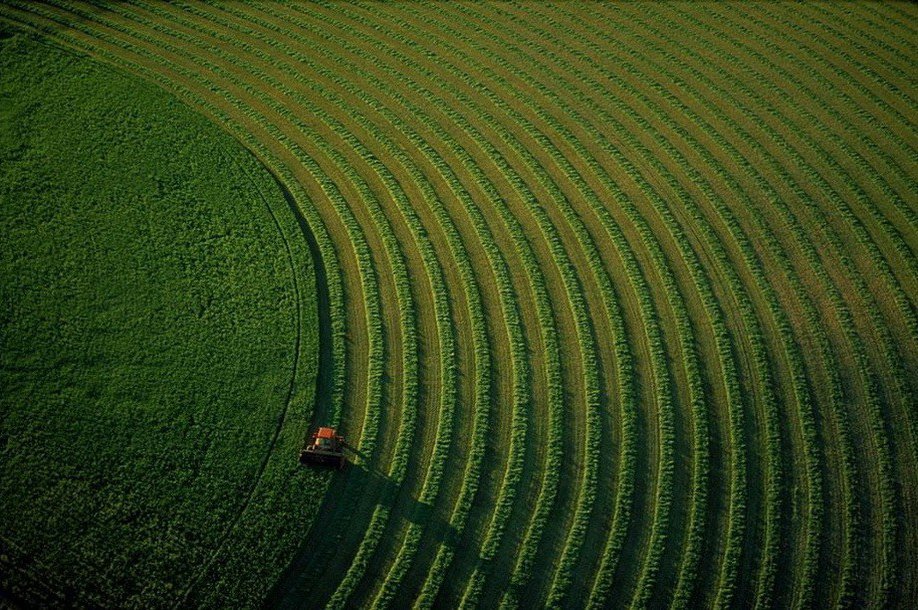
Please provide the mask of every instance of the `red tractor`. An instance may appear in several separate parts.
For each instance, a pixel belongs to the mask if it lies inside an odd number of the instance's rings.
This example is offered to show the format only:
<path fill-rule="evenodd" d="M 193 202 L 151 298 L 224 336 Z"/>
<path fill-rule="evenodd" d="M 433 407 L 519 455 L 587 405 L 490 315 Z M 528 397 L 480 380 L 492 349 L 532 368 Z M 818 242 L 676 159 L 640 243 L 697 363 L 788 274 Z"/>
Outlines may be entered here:
<path fill-rule="evenodd" d="M 330 465 L 342 470 L 347 462 L 344 454 L 345 440 L 343 436 L 337 435 L 335 428 L 325 427 L 320 427 L 317 432 L 312 435 L 310 443 L 303 448 L 300 454 L 300 463 L 305 464 L 323 464 Z"/>

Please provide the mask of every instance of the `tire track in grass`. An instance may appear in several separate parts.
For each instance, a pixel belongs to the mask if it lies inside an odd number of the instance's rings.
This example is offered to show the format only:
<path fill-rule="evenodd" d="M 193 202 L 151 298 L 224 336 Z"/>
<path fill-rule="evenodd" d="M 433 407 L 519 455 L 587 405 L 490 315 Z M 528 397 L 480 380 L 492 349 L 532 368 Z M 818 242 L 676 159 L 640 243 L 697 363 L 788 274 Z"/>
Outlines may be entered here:
<path fill-rule="evenodd" d="M 296 383 L 302 333 L 302 298 L 297 280 L 296 263 L 288 238 L 285 234 L 275 211 L 270 204 L 261 189 L 243 166 L 233 159 L 234 164 L 254 187 L 268 211 L 284 245 L 287 256 L 291 279 L 291 284 L 296 301 L 294 348 L 291 379 L 281 412 L 268 444 L 268 448 L 255 474 L 253 482 L 245 495 L 238 511 L 221 537 L 216 548 L 200 569 L 198 575 L 191 580 L 175 605 L 177 607 L 187 604 L 192 592 L 209 572 L 214 563 L 224 550 L 237 525 L 253 499 L 257 487 L 261 480 L 287 418 L 296 388 Z"/>

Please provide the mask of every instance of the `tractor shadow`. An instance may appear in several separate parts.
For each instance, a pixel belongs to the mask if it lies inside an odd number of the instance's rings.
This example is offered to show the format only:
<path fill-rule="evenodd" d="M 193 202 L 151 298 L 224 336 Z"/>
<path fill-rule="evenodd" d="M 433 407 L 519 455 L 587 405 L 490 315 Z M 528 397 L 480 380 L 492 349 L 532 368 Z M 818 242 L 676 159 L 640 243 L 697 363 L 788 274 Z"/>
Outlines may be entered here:
<path fill-rule="evenodd" d="M 453 549 L 458 547 L 459 531 L 437 513 L 432 505 L 420 501 L 400 486 L 386 473 L 374 466 L 368 456 L 354 447 L 345 445 L 344 452 L 348 462 L 343 470 L 323 465 L 301 465 L 300 468 L 328 472 L 330 485 L 315 520 L 293 557 L 266 598 L 262 608 L 272 608 L 302 605 L 298 603 L 305 591 L 323 586 L 325 572 L 337 564 L 339 569 L 351 561 L 359 546 L 375 510 L 379 505 L 390 509 L 389 526 L 405 525 L 400 520 L 423 527 L 425 535 L 413 562 L 417 566 L 431 566 L 442 543 Z M 328 536 L 328 532 L 336 532 L 336 545 L 317 544 L 316 540 Z"/>
<path fill-rule="evenodd" d="M 391 510 L 391 515 L 421 526 L 434 533 L 434 541 L 453 547 L 457 544 L 459 531 L 440 515 L 431 504 L 420 501 L 400 486 L 386 473 L 377 467 L 369 465 L 369 458 L 355 447 L 345 445 L 345 455 L 349 458 L 345 471 L 349 486 L 353 484 L 359 489 L 376 489 L 377 505 L 383 506 Z M 360 464 L 354 463 L 354 457 L 360 458 Z"/>

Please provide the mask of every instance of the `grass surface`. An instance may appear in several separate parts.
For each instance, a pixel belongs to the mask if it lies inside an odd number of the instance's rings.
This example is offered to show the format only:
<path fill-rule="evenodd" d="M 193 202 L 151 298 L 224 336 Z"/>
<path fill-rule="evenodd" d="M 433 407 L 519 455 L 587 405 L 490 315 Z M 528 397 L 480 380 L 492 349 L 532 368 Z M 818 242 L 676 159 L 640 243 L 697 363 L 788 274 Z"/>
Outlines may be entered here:
<path fill-rule="evenodd" d="M 310 525 L 328 475 L 296 468 L 296 456 L 313 408 L 318 338 L 314 281 L 308 248 L 278 185 L 257 161 L 234 140 L 166 94 L 140 80 L 24 36 L 5 35 L 0 43 L 0 297 L 4 309 L 0 329 L 0 564 L 4 590 L 27 603 L 151 607 L 204 599 L 216 592 L 252 604 L 263 596 Z"/>
<path fill-rule="evenodd" d="M 315 522 L 265 600 L 270 607 L 759 607 L 914 607 L 918 602 L 914 549 L 918 548 L 918 297 L 918 214 L 915 4 L 655 3 L 586 5 L 567 3 L 160 3 L 141 0 L 101 7 L 72 0 L 31 3 L 18 0 L 4 3 L 0 18 L 155 83 L 236 136 L 287 186 L 290 202 L 309 224 L 329 273 L 323 352 L 332 364 L 316 407 L 319 418 L 340 424 L 358 452 L 354 466 L 337 476 Z M 201 601 L 220 606 L 237 601 L 220 590 Z"/>

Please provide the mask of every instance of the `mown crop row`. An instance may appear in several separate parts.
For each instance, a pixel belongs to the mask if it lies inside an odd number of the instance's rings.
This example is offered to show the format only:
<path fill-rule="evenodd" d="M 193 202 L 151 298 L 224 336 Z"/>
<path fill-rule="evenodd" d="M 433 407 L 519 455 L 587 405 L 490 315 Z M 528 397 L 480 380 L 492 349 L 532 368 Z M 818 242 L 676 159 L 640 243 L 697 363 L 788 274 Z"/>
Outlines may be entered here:
<path fill-rule="evenodd" d="M 593 477 L 586 480 L 575 517 L 575 525 L 569 534 L 569 540 L 580 540 L 589 515 L 589 509 L 592 499 L 588 497 L 593 493 L 590 486 L 595 484 L 595 477 L 592 473 L 596 468 L 596 461 L 598 457 L 598 424 L 594 421 L 592 430 L 588 434 L 587 447 L 590 454 L 587 459 L 587 466 L 584 477 Z M 597 278 L 604 278 L 608 281 L 607 273 L 599 267 L 598 254 L 595 247 L 583 228 L 574 217 L 565 197 L 555 183 L 549 182 L 543 172 L 539 170 L 537 177 L 542 186 L 546 188 L 556 202 L 565 204 L 562 209 L 577 232 L 580 244 L 588 254 L 593 271 Z M 568 543 L 562 556 L 560 570 L 569 569 L 575 554 L 572 545 Z M 516 146 L 517 152 L 527 158 L 528 166 L 535 169 L 537 162 L 525 151 Z M 595 376 L 595 364 L 587 362 L 586 374 Z M 485 113 L 481 115 L 490 123 L 489 115 Z M 537 515 L 540 511 L 540 502 L 537 502 Z M 521 557 L 527 557 L 527 551 L 523 550 Z M 551 476 L 551 465 L 546 477 Z M 472 110 L 478 112 L 477 108 L 470 106 Z M 521 573 L 528 574 L 528 568 Z M 547 511 L 541 511 L 543 515 L 547 515 Z M 525 541 L 523 549 L 528 549 Z M 550 596 L 549 603 L 553 603 Z M 543 490 L 549 485 L 545 484 Z"/>
<path fill-rule="evenodd" d="M 567 199 L 560 191 L 556 185 L 545 185 L 554 196 L 555 201 L 561 203 L 567 221 L 576 232 L 581 246 L 588 254 L 593 271 L 603 288 L 603 293 L 608 297 L 611 293 L 611 285 L 608 281 L 607 273 L 601 267 L 601 260 L 591 239 L 581 222 L 575 215 Z M 543 134 L 537 131 L 534 126 L 492 93 L 486 96 L 495 106 L 503 110 L 537 140 L 543 150 L 549 152 L 559 167 L 563 167 L 567 178 L 571 179 L 576 171 L 564 160 Z M 568 544 L 562 556 L 561 564 L 549 594 L 549 604 L 560 603 L 563 599 L 563 592 L 569 583 L 570 576 L 569 572 L 576 553 L 576 546 Z M 579 540 L 585 527 L 584 510 L 579 520 L 575 515 L 575 525 L 569 532 L 569 540 Z M 515 579 L 529 574 L 529 564 L 522 561 L 518 561 Z M 451 30 L 443 24 L 430 20 L 434 25 L 461 39 L 462 35 Z M 463 56 L 462 51 L 453 47 L 449 49 L 459 57 Z M 527 558 L 525 549 L 520 558 Z M 593 205 L 598 203 L 593 193 Z M 476 112 L 483 112 L 478 109 L 472 108 Z"/>
<path fill-rule="evenodd" d="M 840 215 L 854 233 L 857 242 L 868 252 L 870 260 L 886 283 L 886 289 L 879 288 L 883 296 L 891 294 L 899 312 L 914 340 L 918 339 L 918 318 L 911 300 L 879 249 L 865 225 L 848 203 L 848 198 L 831 188 L 828 192 L 830 206 L 822 215 L 827 221 Z M 820 141 L 806 135 L 803 142 L 842 178 L 842 182 L 861 207 L 869 211 L 879 227 L 876 231 L 892 241 L 895 249 L 902 259 L 902 266 L 911 267 L 913 272 L 918 261 L 867 194 L 856 182 L 851 173 L 843 169 L 834 155 L 824 150 Z M 886 365 L 892 373 L 897 396 L 906 397 L 912 392 L 900 355 L 895 354 L 892 347 L 894 343 L 887 319 L 881 317 L 880 304 L 883 299 L 874 299 L 873 304 L 866 304 L 875 331 L 880 334 Z M 863 172 L 882 190 L 882 200 L 900 203 L 906 218 L 913 226 L 917 214 L 898 193 L 891 192 L 887 179 L 878 171 Z M 843 124 L 846 119 L 780 65 L 768 65 L 817 100 L 816 106 Z M 848 145 L 834 132 L 827 130 L 820 135 L 843 149 L 847 156 L 862 166 L 866 163 L 862 155 Z M 820 77 L 818 85 L 836 93 L 848 104 L 854 107 L 855 101 Z M 914 439 L 917 426 L 914 410 L 903 409 L 904 417 Z M 775 115 L 787 129 L 794 129 L 795 125 L 784 113 L 777 112 Z M 798 110 L 808 124 L 820 124 L 805 107 Z M 871 152 L 878 148 L 882 157 L 888 156 L 877 143 L 867 140 Z M 767 58 L 756 52 L 751 52 L 752 56 L 763 64 L 767 64 Z M 766 84 L 770 82 L 766 77 L 757 75 L 757 82 Z M 790 56 L 787 61 L 800 65 L 800 59 Z M 868 292 L 858 292 L 865 296 L 875 294 L 878 289 Z M 825 188 L 828 182 L 822 177 L 818 183 Z M 856 280 L 863 272 L 851 270 Z M 862 135 L 859 142 L 864 143 L 867 137 Z M 884 129 L 884 134 L 895 130 Z M 762 39 L 757 35 L 753 35 L 754 39 Z"/>
<path fill-rule="evenodd" d="M 491 533 L 493 537 L 486 537 L 485 541 L 483 554 L 486 559 L 488 554 L 493 552 L 489 547 L 489 542 L 493 540 L 494 541 L 493 545 L 496 546 L 497 542 L 496 535 L 499 535 L 499 530 L 496 531 L 492 528 Z M 517 224 L 514 231 L 519 244 L 522 240 L 522 231 Z M 560 386 L 560 382 L 556 382 L 554 385 L 555 389 L 555 396 L 559 396 Z M 512 217 L 508 214 L 504 215 L 505 222 L 512 222 Z M 551 350 L 549 352 L 548 362 L 551 364 L 555 359 L 551 358 Z M 495 518 L 494 523 L 500 523 L 500 515 L 498 514 Z M 500 197 L 495 193 L 491 193 L 496 198 Z M 511 224 L 511 228 L 515 225 Z"/>
<path fill-rule="evenodd" d="M 402 557 L 405 557 L 405 555 L 402 555 Z M 388 580 L 387 582 L 389 582 Z"/>
<path fill-rule="evenodd" d="M 745 289 L 740 285 L 739 280 L 732 272 L 732 266 L 726 262 L 719 240 L 707 228 L 705 232 L 709 235 L 708 243 L 715 250 L 723 268 L 729 275 L 734 294 L 741 302 L 743 320 L 752 339 L 752 344 L 757 361 L 758 377 L 757 383 L 762 385 L 762 379 L 768 379 L 769 373 L 765 364 L 760 332 L 755 330 L 758 325 L 751 313 L 748 301 L 745 297 Z M 777 485 L 773 482 L 777 480 L 776 461 L 777 450 L 774 427 L 774 398 L 770 392 L 765 391 L 764 406 L 771 424 L 768 442 L 771 468 L 768 478 L 772 481 L 769 485 L 770 506 L 768 522 L 772 523 L 775 517 L 774 502 L 777 495 Z M 668 151 L 680 163 L 681 168 L 694 178 L 693 182 L 698 185 L 708 186 L 708 199 L 716 201 L 709 189 L 710 188 L 692 168 L 686 164 L 680 155 L 674 155 L 674 151 L 671 147 Z M 676 599 L 677 603 L 685 603 L 688 595 L 685 588 L 679 587 Z M 695 221 L 704 227 L 705 225 L 698 215 L 695 206 L 686 206 L 693 214 Z M 773 541 L 773 528 L 769 528 L 772 533 L 767 536 Z M 692 201 L 687 196 L 684 201 Z M 663 70 L 660 66 L 654 67 Z M 773 546 L 773 542 L 768 545 Z"/>
<path fill-rule="evenodd" d="M 823 178 L 820 185 L 829 196 L 830 209 L 823 214 L 828 220 L 839 215 L 852 230 L 858 243 L 867 251 L 875 269 L 879 270 L 887 286 L 883 292 L 892 296 L 913 337 L 917 337 L 918 319 L 908 296 L 872 237 L 867 227 L 848 202 L 852 198 L 863 209 L 869 211 L 879 227 L 874 230 L 891 240 L 904 265 L 915 268 L 916 260 L 900 236 L 849 171 L 843 168 L 836 156 L 827 151 L 822 141 L 803 134 L 802 140 L 813 154 L 840 176 L 848 192 L 841 192 L 832 188 L 825 190 L 828 182 Z M 753 58 L 775 71 L 802 91 L 817 100 L 816 106 L 841 124 L 847 120 L 813 91 L 776 62 L 768 63 L 767 59 L 754 50 L 749 52 Z M 896 202 L 908 209 L 907 220 L 915 220 L 915 213 L 898 193 L 893 192 L 888 182 L 879 171 L 864 172 L 881 192 L 883 201 Z M 864 157 L 844 141 L 837 133 L 827 129 L 821 136 L 839 147 L 847 157 L 862 167 L 867 163 Z M 899 358 L 891 357 L 886 360 L 894 373 L 900 392 L 905 391 L 908 385 Z M 893 344 L 886 321 L 874 316 L 875 327 L 887 345 Z M 819 86 L 838 94 L 845 103 L 854 105 L 855 101 L 824 79 L 817 78 Z M 889 157 L 878 144 L 863 135 L 858 140 L 885 158 Z M 796 109 L 806 124 L 821 123 L 806 107 Z M 787 129 L 795 129 L 797 125 L 785 113 L 777 112 L 773 113 Z M 774 89 L 766 76 L 756 74 L 756 81 Z M 906 417 L 914 431 L 914 417 Z M 879 303 L 869 311 L 879 313 Z M 799 64 L 800 59 L 789 57 L 788 64 L 792 60 Z M 756 40 L 760 36 L 750 36 Z"/>
<path fill-rule="evenodd" d="M 871 260 L 886 281 L 902 316 L 907 321 L 910 331 L 917 337 L 918 321 L 905 293 L 860 217 L 855 213 L 850 202 L 855 202 L 881 226 L 875 231 L 891 241 L 903 264 L 914 272 L 918 263 L 898 232 L 883 215 L 880 208 L 849 171 L 842 167 L 837 156 L 826 151 L 824 140 L 836 145 L 848 158 L 861 167 L 867 164 L 866 159 L 834 130 L 826 129 L 821 130 L 817 141 L 785 114 L 776 108 L 771 114 L 793 133 L 797 134 L 817 159 L 833 170 L 833 176 L 839 176 L 847 190 L 844 198 L 830 185 L 830 190 L 824 192 L 831 196 L 832 211 L 841 214 L 861 245 L 868 251 Z M 776 58 L 766 57 L 748 45 L 742 50 L 759 64 L 779 75 L 783 81 L 792 85 L 814 102 L 814 107 L 841 125 L 847 124 L 849 119 L 782 64 L 801 65 L 801 59 L 787 51 L 774 49 L 772 39 L 766 40 L 759 30 L 775 35 L 774 27 L 753 18 L 748 19 L 756 29 L 750 29 L 724 16 L 725 20 L 750 39 L 758 42 L 774 54 Z M 882 159 L 885 165 L 884 171 L 867 171 L 862 174 L 880 191 L 882 201 L 894 204 L 910 223 L 916 219 L 916 212 L 901 195 L 893 190 L 886 175 L 890 174 L 909 185 L 908 172 L 894 161 L 881 145 L 873 140 L 867 130 L 858 133 L 858 143 L 866 147 L 872 156 Z M 859 102 L 816 71 L 805 71 L 817 86 L 833 94 L 848 108 L 856 109 Z M 805 105 L 795 105 L 794 110 L 800 117 L 803 125 L 821 125 L 827 123 L 817 118 Z M 892 139 L 897 146 L 907 147 L 896 130 L 884 125 L 879 135 Z M 872 103 L 884 108 L 895 109 L 870 90 L 865 88 L 861 93 Z M 774 79 L 755 73 L 755 82 L 768 89 L 775 90 Z M 835 68 L 835 73 L 847 83 L 853 83 L 852 76 Z M 735 45 L 735 40 L 726 34 L 718 37 Z M 908 121 L 900 115 L 902 126 L 908 125 Z M 828 182 L 824 180 L 819 186 L 824 189 Z M 821 54 L 813 52 L 811 56 L 819 58 Z M 729 64 L 737 62 L 740 58 L 734 58 Z"/>
<path fill-rule="evenodd" d="M 646 582 L 645 580 L 645 584 L 642 588 L 642 591 L 647 591 L 648 593 L 646 594 L 649 594 L 649 591 L 652 586 L 652 582 L 652 577 L 649 582 L 651 583 L 651 584 L 646 584 Z M 670 225 L 671 227 L 673 226 L 671 225 Z"/>
<path fill-rule="evenodd" d="M 777 541 L 774 521 L 778 519 L 779 483 L 778 463 L 779 455 L 776 426 L 775 396 L 768 389 L 768 381 L 759 378 L 758 384 L 764 394 L 763 401 L 766 413 L 769 468 L 767 491 L 767 524 L 765 552 L 759 591 L 770 591 L 775 567 L 775 553 Z M 708 201 L 715 205 L 720 218 L 729 228 L 732 238 L 741 248 L 746 264 L 752 269 L 761 291 L 766 295 L 771 315 L 776 316 L 780 309 L 765 278 L 764 270 L 756 260 L 748 238 L 742 233 L 736 220 L 711 190 L 711 185 L 700 175 L 699 171 L 688 164 L 682 157 L 679 161 L 686 174 L 692 177 L 693 183 L 703 188 Z M 747 198 L 734 177 L 721 169 L 722 165 L 712 158 L 710 152 L 699 144 L 690 133 L 681 128 L 675 130 L 691 145 L 693 150 L 699 151 L 708 162 L 708 169 L 723 179 L 725 184 L 730 185 L 736 197 Z M 737 290 L 737 294 L 741 301 L 744 319 L 753 339 L 752 343 L 758 367 L 763 371 L 767 371 L 760 330 L 750 310 L 751 304 L 741 291 Z M 697 121 L 688 108 L 677 101 L 673 96 L 669 96 L 669 101 L 697 126 L 701 133 L 710 132 L 710 126 Z M 725 261 L 723 249 L 716 240 L 711 241 L 720 259 Z M 790 338 L 784 336 L 785 349 L 792 344 Z M 760 603 L 768 603 L 761 593 L 758 597 Z M 732 269 L 725 263 L 725 267 L 732 276 Z M 739 278 L 735 278 L 731 281 L 736 287 Z M 680 79 L 670 76 L 677 82 L 684 84 Z M 705 222 L 696 216 L 696 222 Z M 748 207 L 755 209 L 751 201 Z M 661 65 L 654 68 L 663 69 Z"/>
<path fill-rule="evenodd" d="M 833 26 L 832 15 L 822 7 L 807 7 L 804 12 L 813 22 L 804 25 L 808 35 L 813 29 L 826 33 L 829 40 L 839 40 L 844 44 L 846 49 L 856 50 L 858 57 L 850 57 L 851 65 L 864 70 L 865 74 L 871 74 L 878 70 L 891 72 L 899 78 L 908 78 L 901 66 L 909 66 L 912 61 L 910 57 L 896 46 L 898 36 L 884 31 L 886 29 L 879 22 L 857 15 L 857 11 L 873 12 L 870 5 L 858 6 L 853 5 L 843 12 L 844 16 L 867 27 L 857 31 L 857 36 L 851 36 L 852 30 L 845 31 Z M 877 82 L 884 88 L 894 93 L 903 93 L 887 78 L 877 78 Z M 824 46 L 827 42 L 818 34 L 815 38 Z M 863 62 L 859 59 L 874 60 L 869 63 Z M 873 32 L 886 35 L 880 38 Z M 862 44 L 861 40 L 868 42 L 868 45 Z M 885 52 L 885 57 L 879 51 Z"/>
<path fill-rule="evenodd" d="M 502 527 L 513 501 L 513 495 L 521 473 L 521 466 L 518 460 L 522 458 L 522 437 L 517 444 L 511 437 L 511 454 L 518 457 L 513 458 L 502 488 L 503 498 L 499 500 L 497 509 L 489 534 L 485 539 L 482 554 L 486 562 L 488 554 L 494 554 L 498 542 Z M 526 266 L 537 295 L 544 290 L 544 281 L 538 273 L 534 257 L 530 251 L 523 250 Z M 539 300 L 542 304 L 540 318 L 543 325 L 546 342 L 552 337 L 552 333 L 546 329 L 551 328 L 550 316 L 545 316 L 547 308 L 547 298 L 543 294 Z M 525 244 L 525 237 L 519 227 L 511 225 L 511 234 L 518 244 Z M 549 356 L 553 351 L 550 344 L 545 347 L 549 355 L 547 359 L 549 366 L 556 370 L 560 364 L 560 359 L 554 359 Z M 514 424 L 514 436 L 520 433 L 525 433 L 525 427 Z M 560 382 L 550 377 L 550 382 L 555 381 L 554 385 L 556 394 L 560 389 Z M 488 194 L 495 198 L 500 196 L 493 192 Z M 520 420 L 522 424 L 522 413 L 520 413 Z M 516 452 L 513 445 L 519 448 Z"/>
<path fill-rule="evenodd" d="M 774 582 L 774 562 L 766 562 L 767 571 L 763 571 L 759 585 L 757 599 L 760 604 L 768 605 L 770 598 L 770 592 Z M 714 134 L 713 137 L 722 149 L 729 152 L 739 167 L 744 167 L 754 175 L 751 164 L 740 155 L 718 134 Z M 763 292 L 768 296 L 770 308 L 776 316 L 782 311 L 765 283 L 759 283 L 763 288 Z M 693 115 L 686 107 L 681 108 L 690 119 L 704 131 L 710 133 L 712 132 L 711 126 L 699 121 L 699 117 Z M 730 175 L 719 171 L 723 176 L 725 182 L 733 187 L 735 193 L 742 197 L 743 190 Z M 747 260 L 751 260 L 750 244 L 744 239 L 742 243 Z M 749 213 L 758 214 L 758 207 L 750 201 L 745 208 Z M 721 215 L 729 218 L 729 211 L 723 210 L 723 206 L 719 206 Z M 710 167 L 716 171 L 720 164 L 712 161 Z M 764 277 L 764 271 L 760 269 L 757 274 L 760 278 Z M 780 249 L 771 248 L 772 253 L 780 253 Z M 704 82 L 699 75 L 694 75 L 700 82 Z M 767 193 L 767 184 L 762 189 Z M 821 330 L 821 325 L 813 327 Z M 676 82 L 684 83 L 684 81 L 676 80 Z M 730 225 L 736 222 L 732 219 Z M 660 35 L 658 31 L 654 33 Z M 674 63 L 678 63 L 674 58 Z"/>
<path fill-rule="evenodd" d="M 521 5 L 160 5 L 146 1 L 99 10 L 68 0 L 38 6 L 17 0 L 0 12 L 57 40 L 152 80 L 227 128 L 271 169 L 311 228 L 325 265 L 332 326 L 332 373 L 327 420 L 359 438 L 360 465 L 385 477 L 341 476 L 342 493 L 303 543 L 317 542 L 327 528 L 338 531 L 335 546 L 296 558 L 272 598 L 284 603 L 395 606 L 633 606 L 895 604 L 902 601 L 910 523 L 908 462 L 918 460 L 912 367 L 918 336 L 918 314 L 910 291 L 918 265 L 911 246 L 917 187 L 909 171 L 908 50 L 894 37 L 910 31 L 907 8 L 851 6 L 840 10 L 871 31 L 859 36 L 834 22 L 832 6 L 802 7 L 810 23 L 782 10 L 739 13 L 726 7 L 628 6 L 586 14 L 577 6 Z M 205 584 L 232 556 L 232 529 L 226 554 L 217 550 L 175 597 L 181 604 L 215 599 Z"/>
<path fill-rule="evenodd" d="M 449 171 L 447 175 L 450 183 L 454 190 L 466 204 L 466 208 L 473 217 L 481 235 L 488 235 L 488 228 L 475 203 L 470 199 L 468 194 L 461 186 L 453 173 Z M 514 386 L 515 404 L 521 406 L 526 399 L 524 389 L 525 367 L 516 367 L 517 373 Z M 502 268 L 501 273 L 505 306 L 510 307 L 509 301 L 512 290 L 508 279 L 506 268 Z M 513 342 L 516 362 L 525 362 L 525 357 L 522 352 L 524 344 L 521 337 L 516 337 Z M 508 328 L 513 329 L 519 328 L 519 315 L 511 307 L 508 311 Z M 434 598 L 436 587 L 433 579 L 430 585 L 425 586 L 426 595 L 422 595 L 421 601 Z M 436 562 L 441 566 L 445 566 L 448 561 L 448 555 L 453 553 L 444 548 Z M 493 260 L 501 260 L 501 256 L 492 239 L 490 238 L 485 242 L 493 247 L 491 252 Z M 467 492 L 463 512 L 467 513 L 473 494 Z M 516 434 L 525 433 L 525 428 L 520 428 L 521 418 L 516 417 L 518 424 L 513 427 Z M 448 167 L 440 161 L 438 165 L 440 170 L 446 173 Z M 511 439 L 511 445 L 519 444 L 522 439 L 518 437 L 515 444 Z M 514 408 L 515 413 L 523 414 L 520 408 Z M 434 572 L 433 577 L 437 578 L 438 574 Z M 511 453 L 515 453 L 511 447 Z M 464 519 L 464 515 L 458 515 Z M 449 141 L 448 137 L 443 140 Z"/>
<path fill-rule="evenodd" d="M 825 272 L 824 267 L 818 257 L 810 259 L 811 269 L 820 275 L 824 286 L 833 296 L 838 294 L 831 279 Z M 803 237 L 802 227 L 797 221 L 796 225 L 800 230 L 800 246 L 804 248 L 811 248 L 810 240 Z M 755 146 L 758 144 L 756 140 L 747 134 L 740 136 L 749 146 Z M 843 328 L 849 331 L 849 340 L 857 340 L 855 335 L 850 330 L 854 327 L 846 324 L 842 324 Z M 784 170 L 785 184 L 794 184 L 792 178 Z M 829 239 L 833 238 L 836 234 L 830 229 L 822 231 Z M 806 194 L 802 192 L 798 185 L 798 194 L 802 201 L 808 201 Z M 835 303 L 837 309 L 843 307 L 838 311 L 844 311 L 845 305 L 840 300 Z M 793 212 L 785 205 L 782 207 L 786 217 Z M 810 170 L 810 176 L 813 181 L 821 179 L 815 173 Z M 776 193 L 774 201 L 777 204 L 781 202 Z M 852 273 L 851 277 L 856 281 L 858 277 L 856 273 Z M 776 141 L 782 141 L 775 133 L 774 137 Z M 887 498 L 884 502 L 887 506 L 891 499 Z M 838 260 L 844 261 L 845 257 L 841 255 Z M 884 522 L 889 522 L 889 517 L 884 517 Z M 866 294 L 866 287 L 862 287 L 864 293 Z M 883 442 L 875 438 L 875 442 Z M 805 166 L 800 159 L 801 165 Z"/>
<path fill-rule="evenodd" d="M 410 564 L 412 558 L 418 547 L 422 527 L 414 522 L 409 528 L 409 532 L 396 561 L 390 572 L 393 576 L 385 580 L 384 585 L 374 601 L 374 605 L 385 605 L 390 601 Z M 435 457 L 432 461 L 431 471 L 422 489 L 420 502 L 430 504 L 435 498 L 437 485 L 442 475 L 443 464 L 448 450 L 449 426 L 441 424 L 439 428 L 437 443 L 435 447 Z M 404 167 L 410 167 L 400 150 L 382 136 L 377 135 L 377 141 L 383 142 L 387 148 L 387 152 L 400 161 Z M 437 199 L 430 186 L 413 167 L 412 176 L 417 184 L 427 188 L 426 200 L 435 203 Z M 358 115 L 348 111 L 349 115 L 355 117 L 370 132 L 376 131 L 375 126 Z M 458 236 L 452 223 L 444 216 L 445 212 L 441 211 L 440 219 L 445 225 L 452 228 L 454 243 L 458 243 Z M 447 390 L 441 393 L 441 417 L 445 418 L 449 412 L 443 398 L 451 395 Z M 343 100 L 332 98 L 332 104 L 345 110 L 349 108 Z M 347 85 L 342 80 L 326 72 L 328 78 L 338 84 Z M 450 349 L 441 348 L 441 360 L 452 353 Z M 364 94 L 351 88 L 350 91 L 369 103 Z M 411 213 L 406 202 L 401 200 L 400 204 L 407 214 Z M 480 384 L 488 379 L 486 374 L 475 381 Z M 471 272 L 467 259 L 463 256 L 468 273 Z M 479 312 L 478 318 L 482 325 L 484 320 Z M 479 388 L 478 395 L 482 393 L 482 387 L 487 391 L 486 385 Z M 483 330 L 479 330 L 479 336 L 483 335 Z M 471 283 L 470 275 L 467 282 Z"/>
<path fill-rule="evenodd" d="M 777 194 L 774 194 L 774 195 L 775 200 L 779 199 L 778 198 Z M 821 269 L 821 267 L 817 265 L 813 268 L 817 268 Z M 737 158 L 741 158 L 740 155 L 736 154 L 736 156 Z M 750 143 L 753 141 L 751 140 L 753 139 L 749 138 Z M 846 574 L 848 570 L 846 568 Z M 791 177 L 787 176 L 788 179 Z"/>
<path fill-rule="evenodd" d="M 893 4 L 872 6 L 868 5 L 864 8 L 884 21 L 885 23 L 898 31 L 896 37 L 915 31 L 910 25 L 913 20 L 911 16 L 906 14 L 903 9 Z M 907 37 L 902 37 L 902 44 L 908 47 L 908 41 Z M 883 31 L 889 31 L 889 27 L 883 26 Z M 882 11 L 886 11 L 884 15 L 878 14 Z"/>
<path fill-rule="evenodd" d="M 763 387 L 762 393 L 766 395 L 761 399 L 773 422 L 774 395 L 767 389 L 770 375 L 766 365 L 761 335 L 757 321 L 752 314 L 746 292 L 732 266 L 727 260 L 719 238 L 700 215 L 697 207 L 691 204 L 691 198 L 683 191 L 681 200 L 687 203 L 685 207 L 695 221 L 703 230 L 707 238 L 708 247 L 714 250 L 722 271 L 726 274 L 735 299 L 740 302 L 743 321 L 746 327 L 744 333 L 749 335 L 756 359 L 757 378 L 754 383 Z M 683 159 L 671 147 L 666 150 L 680 165 L 680 169 L 688 170 L 693 179 L 693 183 L 699 186 L 708 187 L 706 194 L 709 199 L 716 200 L 705 181 L 690 167 L 685 164 Z M 680 579 L 674 602 L 677 606 L 688 602 L 691 589 L 691 572 L 684 568 L 683 573 L 690 578 Z M 770 451 L 771 464 L 775 463 L 776 449 L 772 443 Z M 695 544 L 689 544 L 688 549 L 695 549 L 699 539 L 695 537 Z M 772 469 L 769 474 L 772 480 L 776 479 L 776 472 Z M 700 532 L 696 531 L 694 536 L 700 536 Z M 770 435 L 774 437 L 774 430 Z"/>

